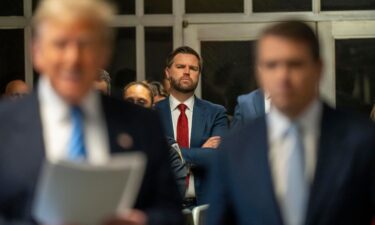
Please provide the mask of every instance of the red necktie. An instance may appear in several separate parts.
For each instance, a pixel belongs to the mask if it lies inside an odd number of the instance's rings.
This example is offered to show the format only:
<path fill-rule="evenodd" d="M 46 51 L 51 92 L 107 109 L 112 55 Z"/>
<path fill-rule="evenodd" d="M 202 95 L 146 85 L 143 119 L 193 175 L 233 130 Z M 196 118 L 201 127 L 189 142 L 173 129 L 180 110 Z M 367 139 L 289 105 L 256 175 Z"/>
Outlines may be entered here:
<path fill-rule="evenodd" d="M 181 148 L 189 148 L 189 134 L 188 119 L 185 113 L 187 106 L 184 104 L 180 104 L 179 106 L 178 104 L 178 108 L 180 112 L 180 113 L 177 124 L 177 142 Z M 188 189 L 189 185 L 190 175 L 188 172 L 186 179 L 186 186 Z"/>
<path fill-rule="evenodd" d="M 189 148 L 189 134 L 188 119 L 185 113 L 187 107 L 185 104 L 181 104 L 177 106 L 180 111 L 180 113 L 177 124 L 177 142 L 181 148 Z"/>

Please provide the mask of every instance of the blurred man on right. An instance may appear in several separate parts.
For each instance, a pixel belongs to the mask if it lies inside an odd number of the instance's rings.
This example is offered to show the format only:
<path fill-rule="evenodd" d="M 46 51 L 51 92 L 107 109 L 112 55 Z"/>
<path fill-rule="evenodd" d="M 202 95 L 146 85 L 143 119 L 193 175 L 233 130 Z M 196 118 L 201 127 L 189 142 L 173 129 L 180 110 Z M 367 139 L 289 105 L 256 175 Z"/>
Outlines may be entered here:
<path fill-rule="evenodd" d="M 230 224 L 253 225 L 370 225 L 375 212 L 375 129 L 368 119 L 333 109 L 323 103 L 319 98 L 318 88 L 321 77 L 322 65 L 317 38 L 311 28 L 300 22 L 293 21 L 280 23 L 267 28 L 261 35 L 257 45 L 256 65 L 259 81 L 262 88 L 268 91 L 272 99 L 271 111 L 265 116 L 257 119 L 231 134 L 221 143 L 221 154 L 212 172 L 211 206 L 208 218 L 208 225 Z"/>

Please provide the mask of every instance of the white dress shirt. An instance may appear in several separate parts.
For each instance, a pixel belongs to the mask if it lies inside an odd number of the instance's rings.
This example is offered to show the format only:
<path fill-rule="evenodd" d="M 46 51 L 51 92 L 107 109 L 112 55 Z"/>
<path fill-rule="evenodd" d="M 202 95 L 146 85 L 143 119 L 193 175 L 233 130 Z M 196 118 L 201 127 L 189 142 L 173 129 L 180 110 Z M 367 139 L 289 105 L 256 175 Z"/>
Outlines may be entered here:
<path fill-rule="evenodd" d="M 283 135 L 291 125 L 292 121 L 273 106 L 267 116 L 268 141 L 269 145 L 269 159 L 276 197 L 280 203 L 283 199 L 287 189 L 287 179 L 286 181 L 287 165 L 288 159 L 292 149 L 292 143 L 289 137 Z M 314 100 L 312 104 L 307 109 L 295 122 L 298 122 L 301 128 L 305 153 L 305 174 L 310 183 L 313 181 L 316 164 L 317 151 L 320 134 L 320 127 L 322 112 L 322 103 L 318 100 Z"/>
<path fill-rule="evenodd" d="M 41 118 L 46 156 L 47 159 L 53 162 L 68 159 L 69 150 L 68 148 L 72 132 L 72 124 L 70 112 L 70 107 L 55 91 L 47 78 L 41 78 L 38 87 L 38 95 Z M 93 164 L 103 164 L 108 160 L 110 154 L 107 127 L 103 114 L 99 94 L 92 90 L 84 99 L 80 105 L 84 115 L 84 135 L 88 161 Z"/>
<path fill-rule="evenodd" d="M 265 114 L 268 114 L 270 112 L 271 106 L 271 100 L 269 96 L 265 95 L 264 98 L 265 110 Z"/>
<path fill-rule="evenodd" d="M 190 145 L 192 127 L 193 111 L 193 110 L 195 99 L 194 95 L 192 96 L 184 102 L 181 102 L 171 95 L 170 94 L 169 100 L 172 119 L 174 135 L 175 140 L 177 140 L 177 127 L 178 119 L 180 115 L 180 110 L 178 109 L 178 105 L 183 104 L 187 106 L 185 113 L 187 117 L 188 121 L 189 137 L 189 147 Z M 189 186 L 187 189 L 186 193 L 186 197 L 195 197 L 194 175 L 190 172 L 189 182 Z"/>

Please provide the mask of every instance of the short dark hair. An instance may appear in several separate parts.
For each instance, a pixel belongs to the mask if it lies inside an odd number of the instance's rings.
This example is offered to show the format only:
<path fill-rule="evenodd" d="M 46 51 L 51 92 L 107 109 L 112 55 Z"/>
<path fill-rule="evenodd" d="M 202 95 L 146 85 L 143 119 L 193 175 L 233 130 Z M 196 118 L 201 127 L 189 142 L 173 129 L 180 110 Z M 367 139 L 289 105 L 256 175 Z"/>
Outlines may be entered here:
<path fill-rule="evenodd" d="M 151 106 L 154 102 L 154 97 L 153 92 L 151 88 L 147 82 L 145 81 L 136 81 L 132 82 L 126 85 L 123 90 L 123 94 L 125 94 L 128 89 L 133 86 L 137 86 L 138 85 L 143 87 L 148 90 L 151 101 Z"/>
<path fill-rule="evenodd" d="M 320 48 L 319 41 L 313 30 L 309 26 L 303 22 L 295 20 L 291 20 L 293 21 L 289 21 L 278 23 L 267 28 L 263 31 L 259 38 L 259 41 L 265 37 L 270 36 L 278 36 L 297 41 L 304 42 L 309 48 L 313 57 L 313 59 L 317 61 L 321 59 L 320 52 Z"/>
<path fill-rule="evenodd" d="M 182 46 L 172 51 L 168 56 L 166 62 L 166 67 L 170 68 L 172 65 L 174 61 L 175 56 L 179 54 L 188 54 L 193 55 L 198 59 L 199 65 L 199 72 L 203 71 L 202 70 L 203 64 L 202 60 L 200 56 L 195 50 L 188 46 Z"/>
<path fill-rule="evenodd" d="M 153 81 L 148 83 L 153 92 L 154 97 L 157 96 L 159 96 L 168 97 L 168 93 L 165 90 L 163 86 L 160 82 L 156 81 Z"/>

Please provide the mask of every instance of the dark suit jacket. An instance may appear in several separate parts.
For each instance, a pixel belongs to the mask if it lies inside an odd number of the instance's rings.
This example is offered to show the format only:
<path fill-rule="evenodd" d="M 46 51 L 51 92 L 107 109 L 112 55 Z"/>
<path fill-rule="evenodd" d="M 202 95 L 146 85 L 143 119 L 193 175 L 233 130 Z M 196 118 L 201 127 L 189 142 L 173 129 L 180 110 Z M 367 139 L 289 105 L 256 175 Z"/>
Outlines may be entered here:
<path fill-rule="evenodd" d="M 157 114 L 142 108 L 110 98 L 102 96 L 102 105 L 108 130 L 111 154 L 122 153 L 128 151 L 142 150 L 146 155 L 148 160 L 144 180 L 135 207 L 146 212 L 149 218 L 149 224 L 181 224 L 180 205 L 180 199 L 168 161 L 168 149 Z M 1 185 L 0 192 L 0 224 L 23 224 L 33 224 L 31 209 L 35 187 L 41 165 L 45 158 L 45 153 L 42 132 L 41 120 L 39 112 L 39 106 L 36 93 L 16 102 L 4 102 L 0 104 L 0 181 Z M 125 132 L 133 138 L 134 145 L 129 149 L 125 149 L 118 145 L 117 136 Z"/>
<path fill-rule="evenodd" d="M 247 94 L 243 95 L 242 95 L 237 98 L 237 104 L 235 108 L 234 116 L 231 124 L 231 128 L 236 128 L 245 124 L 250 121 L 260 117 L 264 115 L 265 113 L 264 93 L 259 89 L 257 89 Z"/>
<path fill-rule="evenodd" d="M 190 142 L 190 149 L 181 148 L 181 152 L 183 157 L 186 162 L 192 169 L 195 179 L 195 188 L 198 204 L 203 204 L 207 200 L 205 195 L 206 183 L 206 170 L 208 166 L 210 166 L 212 158 L 217 152 L 216 150 L 200 148 L 205 143 L 207 139 L 213 136 L 223 136 L 227 131 L 228 125 L 225 108 L 223 106 L 217 105 L 201 99 L 195 98 L 193 114 L 192 128 Z M 173 125 L 169 101 L 168 97 L 157 104 L 155 108 L 160 113 L 167 136 L 175 138 L 174 136 Z"/>
<path fill-rule="evenodd" d="M 375 127 L 368 120 L 356 117 L 351 114 L 334 110 L 324 105 L 321 127 L 321 135 L 319 143 L 315 176 L 311 189 L 305 225 L 370 225 L 371 218 L 375 212 Z M 216 163 L 212 175 L 211 197 L 208 224 L 213 225 L 235 224 L 244 225 L 283 225 L 279 206 L 275 196 L 269 163 L 266 119 L 262 117 L 246 125 L 241 129 L 235 131 L 225 139 L 221 146 L 220 157 Z"/>

